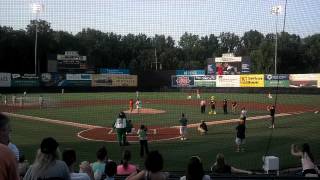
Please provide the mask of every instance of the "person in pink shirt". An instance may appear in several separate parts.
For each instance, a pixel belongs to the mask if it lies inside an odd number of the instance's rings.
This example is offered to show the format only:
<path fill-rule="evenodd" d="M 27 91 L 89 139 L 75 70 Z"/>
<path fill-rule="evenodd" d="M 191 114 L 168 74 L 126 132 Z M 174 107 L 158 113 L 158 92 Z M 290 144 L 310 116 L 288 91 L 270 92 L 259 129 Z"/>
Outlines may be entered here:
<path fill-rule="evenodd" d="M 131 164 L 129 164 L 129 162 L 131 159 L 131 152 L 129 150 L 125 150 L 123 153 L 123 158 L 120 165 L 117 166 L 117 175 L 130 175 L 132 173 L 137 171 L 137 167 L 135 165 Z"/>

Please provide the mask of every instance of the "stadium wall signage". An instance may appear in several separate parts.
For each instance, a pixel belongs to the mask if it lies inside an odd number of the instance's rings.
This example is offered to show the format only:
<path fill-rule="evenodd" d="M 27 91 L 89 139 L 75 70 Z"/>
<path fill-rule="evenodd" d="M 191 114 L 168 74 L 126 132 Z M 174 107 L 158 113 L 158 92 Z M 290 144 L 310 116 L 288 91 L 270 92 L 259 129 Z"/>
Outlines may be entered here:
<path fill-rule="evenodd" d="M 189 75 L 205 75 L 205 70 L 176 70 L 176 75 L 184 75 L 182 76 Z"/>
<path fill-rule="evenodd" d="M 240 75 L 240 87 L 264 87 L 264 75 L 262 74 L 252 74 L 248 75 Z"/>
<path fill-rule="evenodd" d="M 0 73 L 0 87 L 10 87 L 11 85 L 11 74 L 9 73 Z"/>
<path fill-rule="evenodd" d="M 216 87 L 240 87 L 240 75 L 217 75 L 216 78 Z"/>
<path fill-rule="evenodd" d="M 99 73 L 104 74 L 130 74 L 129 71 L 129 69 L 114 69 L 104 68 L 100 68 L 99 71 Z"/>
<path fill-rule="evenodd" d="M 195 87 L 195 76 L 173 76 L 171 77 L 172 81 L 172 87 Z"/>
<path fill-rule="evenodd" d="M 289 75 L 285 74 L 280 74 L 276 75 L 270 74 L 266 74 L 264 75 L 265 77 L 265 83 L 264 81 L 265 87 L 289 87 Z"/>

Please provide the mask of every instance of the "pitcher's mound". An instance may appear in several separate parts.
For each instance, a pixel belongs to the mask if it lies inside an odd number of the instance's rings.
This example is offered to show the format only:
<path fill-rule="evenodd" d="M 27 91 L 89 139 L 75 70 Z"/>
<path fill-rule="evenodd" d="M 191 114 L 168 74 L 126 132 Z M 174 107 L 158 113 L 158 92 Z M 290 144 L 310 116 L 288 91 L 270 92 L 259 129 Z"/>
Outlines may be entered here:
<path fill-rule="evenodd" d="M 157 114 L 164 113 L 167 111 L 154 109 L 148 108 L 141 108 L 140 110 L 139 108 L 139 113 L 137 109 L 133 109 L 132 112 L 129 110 L 124 111 L 124 113 L 131 114 Z"/>

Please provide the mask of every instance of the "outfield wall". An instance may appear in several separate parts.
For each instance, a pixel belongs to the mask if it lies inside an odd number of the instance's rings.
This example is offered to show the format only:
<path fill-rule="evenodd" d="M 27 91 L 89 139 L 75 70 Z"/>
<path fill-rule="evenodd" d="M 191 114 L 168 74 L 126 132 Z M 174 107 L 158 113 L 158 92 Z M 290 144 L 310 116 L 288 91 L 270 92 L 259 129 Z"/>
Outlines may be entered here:
<path fill-rule="evenodd" d="M 245 87 L 254 88 L 270 88 L 274 87 L 289 88 L 320 88 L 320 73 L 318 74 L 280 74 L 276 75 L 268 74 L 255 74 L 233 75 L 173 75 L 171 78 L 171 87 L 179 88 L 183 88 L 190 87 L 188 88 L 203 87 L 214 87 L 227 88 L 236 87 L 241 88 Z"/>

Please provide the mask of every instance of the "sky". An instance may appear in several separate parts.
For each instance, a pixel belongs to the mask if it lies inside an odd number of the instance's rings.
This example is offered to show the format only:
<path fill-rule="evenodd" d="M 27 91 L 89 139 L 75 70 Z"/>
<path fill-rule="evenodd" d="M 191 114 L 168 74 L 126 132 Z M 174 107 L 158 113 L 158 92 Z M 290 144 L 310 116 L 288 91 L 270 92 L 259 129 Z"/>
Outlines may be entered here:
<path fill-rule="evenodd" d="M 143 33 L 149 36 L 153 36 L 159 34 L 169 35 L 178 41 L 182 35 L 186 32 L 202 36 L 212 34 L 218 35 L 222 32 L 233 32 L 238 35 L 242 36 L 244 32 L 251 30 L 257 30 L 263 33 L 275 33 L 276 23 L 277 16 L 271 14 L 271 8 L 275 5 L 280 5 L 284 8 L 285 0 L 0 0 L 0 26 L 10 26 L 16 29 L 25 29 L 32 19 L 39 18 L 47 21 L 51 23 L 51 27 L 55 30 L 61 30 L 76 34 L 84 28 L 91 28 L 107 32 L 113 32 L 119 34 L 125 35 L 129 33 L 136 34 Z M 302 38 L 320 32 L 320 0 L 288 0 L 285 31 L 300 35 Z M 37 15 L 32 13 L 31 4 L 36 2 L 44 4 L 44 11 Z M 278 17 L 278 27 L 280 31 L 282 30 L 284 11 Z"/>

